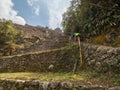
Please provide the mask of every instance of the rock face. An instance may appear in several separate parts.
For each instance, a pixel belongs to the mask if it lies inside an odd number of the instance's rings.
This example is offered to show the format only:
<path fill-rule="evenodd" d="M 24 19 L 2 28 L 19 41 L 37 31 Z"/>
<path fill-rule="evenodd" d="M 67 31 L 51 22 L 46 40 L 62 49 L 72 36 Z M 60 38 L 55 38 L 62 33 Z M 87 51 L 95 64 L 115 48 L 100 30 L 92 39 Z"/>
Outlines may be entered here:
<path fill-rule="evenodd" d="M 85 85 L 76 85 L 70 82 L 58 82 L 60 81 L 54 82 L 48 82 L 44 81 L 32 80 L 34 81 L 26 80 L 28 81 L 22 80 L 0 80 L 0 90 L 120 90 L 120 89 L 119 85 L 118 87 L 111 87 L 107 88 L 109 87 L 105 87 L 98 85 L 93 85 L 89 86 Z"/>

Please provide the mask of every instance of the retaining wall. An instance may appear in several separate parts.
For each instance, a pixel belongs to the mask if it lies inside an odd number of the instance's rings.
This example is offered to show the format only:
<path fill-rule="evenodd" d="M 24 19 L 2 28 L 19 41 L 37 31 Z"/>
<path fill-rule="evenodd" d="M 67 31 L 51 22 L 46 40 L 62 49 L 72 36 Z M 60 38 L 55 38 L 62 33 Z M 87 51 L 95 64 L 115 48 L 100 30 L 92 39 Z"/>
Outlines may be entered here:
<path fill-rule="evenodd" d="M 83 59 L 84 62 L 87 69 L 92 70 L 94 70 L 98 72 L 108 72 L 111 71 L 109 72 L 119 73 L 120 75 L 120 47 L 115 47 L 117 48 L 112 47 L 97 45 L 95 45 L 83 43 L 82 47 Z"/>
<path fill-rule="evenodd" d="M 75 53 L 75 49 L 70 48 L 66 47 L 64 48 L 57 49 L 51 50 L 49 50 L 40 52 L 36 52 L 32 53 L 34 52 L 19 55 L 4 57 L 0 58 L 0 72 L 26 72 L 24 71 L 31 72 L 43 72 L 54 71 L 52 72 L 56 71 L 59 72 L 64 71 L 62 72 L 67 71 L 69 72 L 72 71 L 73 67 L 75 61 L 74 60 L 76 56 L 74 53 Z M 53 67 L 52 70 L 48 68 L 51 66 Z M 74 46 L 73 48 L 75 48 Z"/>
<path fill-rule="evenodd" d="M 28 53 L 21 55 L 12 56 L 0 58 L 0 72 L 20 72 L 18 71 L 24 72 L 24 71 L 45 72 L 49 71 L 48 67 L 51 65 L 55 66 L 54 67 L 52 71 L 56 71 L 59 72 L 64 71 L 68 71 L 68 72 L 72 71 L 72 70 L 74 66 L 75 60 L 79 59 L 79 51 L 78 46 L 73 46 L 72 48 L 64 47 L 64 48 L 49 50 L 41 52 L 34 52 Z M 82 46 L 83 64 L 83 68 L 85 69 L 94 71 L 99 72 L 103 72 L 103 73 L 111 71 L 109 72 L 111 72 L 120 74 L 120 47 L 116 48 L 104 46 L 96 45 L 87 44 L 83 43 Z"/>
<path fill-rule="evenodd" d="M 23 80 L 0 80 L 0 90 L 120 90 L 120 87 L 105 87 L 98 85 L 77 85 L 70 82 L 58 82 L 60 81 L 52 82 L 47 82 L 35 80 L 31 81 L 32 80 L 25 80 L 27 81 Z"/>

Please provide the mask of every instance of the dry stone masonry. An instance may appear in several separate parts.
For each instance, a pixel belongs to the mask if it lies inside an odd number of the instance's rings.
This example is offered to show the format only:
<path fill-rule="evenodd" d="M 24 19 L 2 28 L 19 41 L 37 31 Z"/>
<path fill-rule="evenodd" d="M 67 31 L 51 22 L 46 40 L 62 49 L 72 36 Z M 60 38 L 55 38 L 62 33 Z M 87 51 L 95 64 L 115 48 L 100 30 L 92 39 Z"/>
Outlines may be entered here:
<path fill-rule="evenodd" d="M 0 59 L 0 72 L 25 72 L 25 71 L 29 72 L 33 71 L 31 72 L 47 72 L 49 71 L 49 67 L 50 65 L 54 65 L 54 67 L 52 71 L 55 72 L 55 71 L 59 72 L 64 71 L 70 72 L 71 71 L 73 67 L 74 59 L 76 56 L 71 54 L 75 53 L 74 52 L 74 49 L 73 51 L 71 47 L 71 49 L 67 47 L 58 49 L 50 50 L 49 50 L 41 52 L 34 52 L 34 53 L 32 52 L 24 54 L 12 56 L 4 57 Z"/>
<path fill-rule="evenodd" d="M 55 72 L 62 72 L 64 71 L 71 72 L 74 66 L 75 60 L 78 59 L 79 61 L 79 50 L 77 45 L 75 45 L 71 47 L 73 48 L 67 47 L 56 49 L 37 52 L 31 52 L 24 54 L 17 55 L 4 57 L 0 58 L 0 72 L 30 72 L 48 72 L 49 70 L 49 66 L 51 65 L 53 66 L 53 70 L 50 71 Z M 115 74 L 120 74 L 120 49 L 119 47 L 117 48 L 102 46 L 89 44 L 82 43 L 82 50 L 84 66 L 83 68 L 89 70 L 103 73 L 110 72 L 114 73 Z M 120 87 L 105 87 L 98 85 L 89 85 L 91 86 L 85 85 L 77 85 L 71 82 L 61 82 L 57 81 L 53 82 L 49 82 L 34 80 L 11 80 L 1 79 L 0 82 L 0 90 L 120 90 Z"/>
<path fill-rule="evenodd" d="M 73 83 L 69 82 L 60 82 L 58 81 L 54 82 L 50 82 L 35 80 L 25 80 L 27 81 L 23 80 L 0 80 L 0 90 L 120 90 L 120 87 L 119 86 L 115 87 L 111 87 L 107 88 L 109 87 L 105 87 L 98 85 L 77 85 Z"/>
<path fill-rule="evenodd" d="M 78 46 L 73 46 L 72 48 L 66 47 L 58 49 L 49 50 L 41 52 L 32 52 L 24 54 L 19 55 L 11 56 L 0 58 L 0 72 L 14 72 L 23 71 L 21 72 L 27 71 L 44 72 L 49 71 L 48 68 L 50 65 L 54 65 L 53 71 L 55 72 L 68 71 L 68 72 L 72 71 L 72 70 L 74 66 L 75 60 L 78 59 L 79 61 L 79 51 Z M 111 72 L 116 74 L 120 74 L 120 47 L 116 48 L 104 46 L 95 45 L 87 44 L 83 43 L 82 46 L 82 50 L 84 66 L 83 68 L 86 69 L 93 71 L 105 73 L 107 72 Z"/>
<path fill-rule="evenodd" d="M 82 51 L 84 56 L 82 57 L 85 59 L 83 59 L 86 66 L 86 68 L 88 68 L 92 70 L 95 70 L 97 72 L 103 72 L 103 73 L 107 72 L 111 72 L 120 74 L 120 47 L 115 48 L 113 47 L 109 47 L 105 46 L 95 45 L 83 43 L 82 47 Z"/>

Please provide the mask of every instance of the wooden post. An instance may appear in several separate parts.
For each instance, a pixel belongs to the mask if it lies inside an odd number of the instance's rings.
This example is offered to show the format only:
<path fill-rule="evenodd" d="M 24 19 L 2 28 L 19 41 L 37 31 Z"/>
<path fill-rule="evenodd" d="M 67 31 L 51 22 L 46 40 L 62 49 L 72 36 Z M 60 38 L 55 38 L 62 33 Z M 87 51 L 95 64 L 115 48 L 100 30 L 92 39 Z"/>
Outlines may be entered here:
<path fill-rule="evenodd" d="M 82 51 L 81 46 L 80 37 L 78 35 L 78 41 L 80 54 L 80 66 L 81 68 L 83 63 L 82 56 Z"/>
<path fill-rule="evenodd" d="M 78 35 L 77 40 L 78 38 L 79 49 L 80 53 L 79 51 L 80 55 L 80 66 L 81 68 L 83 63 L 82 56 L 82 51 L 81 46 L 80 37 Z M 78 61 L 78 60 L 79 59 L 76 59 L 74 64 L 73 73 L 74 75 L 77 69 Z"/>
<path fill-rule="evenodd" d="M 75 74 L 77 69 L 78 63 L 78 59 L 76 59 L 74 65 L 72 73 Z"/>

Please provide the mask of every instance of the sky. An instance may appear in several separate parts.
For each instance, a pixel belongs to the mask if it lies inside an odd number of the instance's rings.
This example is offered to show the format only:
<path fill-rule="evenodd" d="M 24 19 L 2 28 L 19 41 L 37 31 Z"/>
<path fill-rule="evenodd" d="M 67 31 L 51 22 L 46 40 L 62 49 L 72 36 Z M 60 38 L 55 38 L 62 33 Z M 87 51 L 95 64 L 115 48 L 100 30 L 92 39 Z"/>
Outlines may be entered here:
<path fill-rule="evenodd" d="M 61 28 L 62 15 L 67 9 L 70 5 L 70 1 L 72 0 L 0 0 L 0 18 L 9 19 L 13 21 L 15 23 L 23 25 L 27 24 L 35 26 L 39 25 L 42 26 L 46 27 L 46 26 L 50 28 L 54 29 L 58 27 Z"/>

